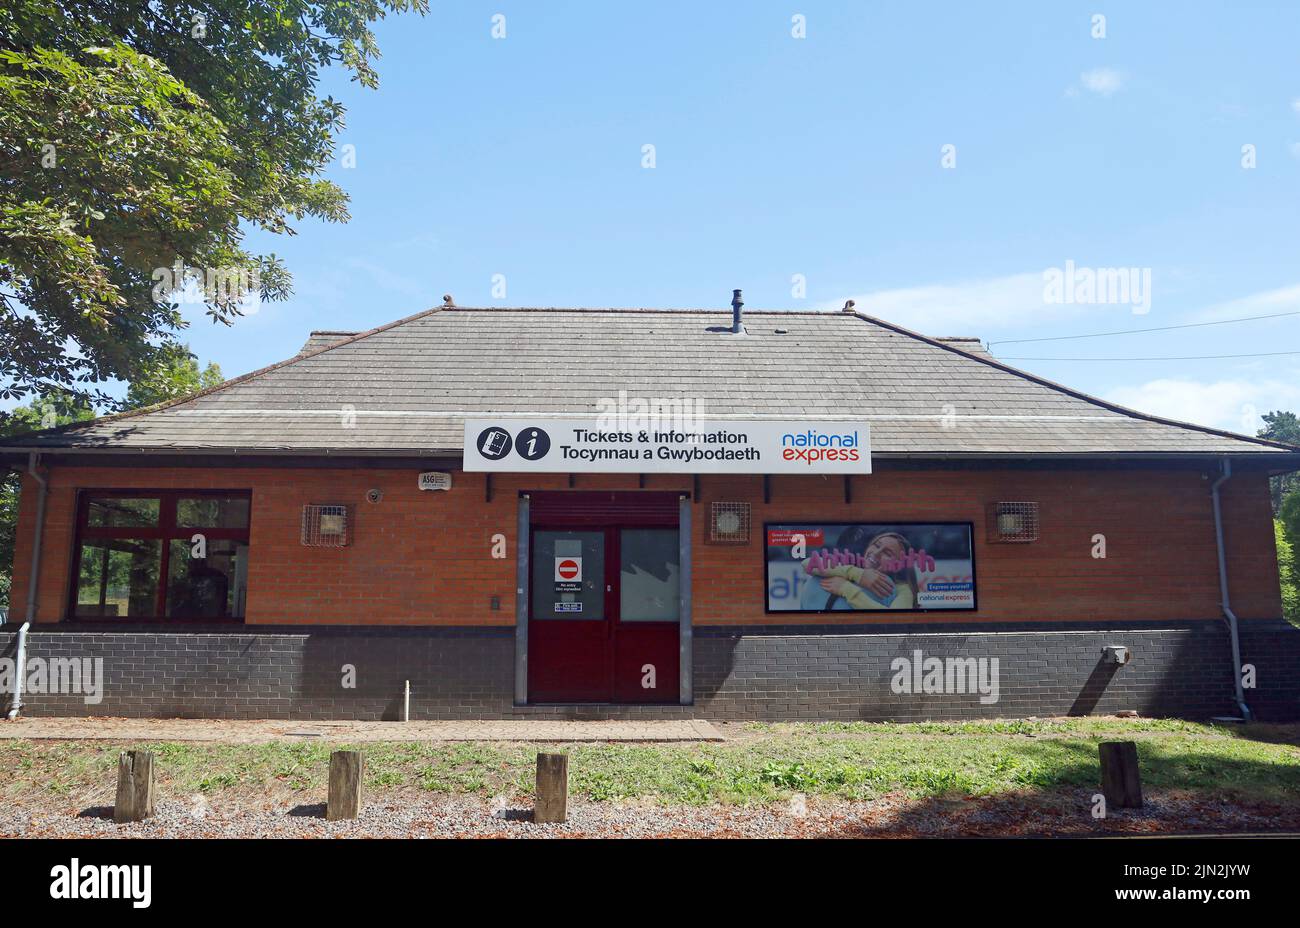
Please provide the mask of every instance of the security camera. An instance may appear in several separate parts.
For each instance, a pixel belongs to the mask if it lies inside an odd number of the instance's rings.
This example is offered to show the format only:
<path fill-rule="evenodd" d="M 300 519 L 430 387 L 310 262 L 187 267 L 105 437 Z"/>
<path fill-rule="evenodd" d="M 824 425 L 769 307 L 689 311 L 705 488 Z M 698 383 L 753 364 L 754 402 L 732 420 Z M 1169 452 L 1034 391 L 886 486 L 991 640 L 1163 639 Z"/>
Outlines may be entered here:
<path fill-rule="evenodd" d="M 366 496 L 367 501 L 372 504 L 379 503 L 383 497 L 383 491 L 378 488 L 373 488 L 367 491 Z"/>

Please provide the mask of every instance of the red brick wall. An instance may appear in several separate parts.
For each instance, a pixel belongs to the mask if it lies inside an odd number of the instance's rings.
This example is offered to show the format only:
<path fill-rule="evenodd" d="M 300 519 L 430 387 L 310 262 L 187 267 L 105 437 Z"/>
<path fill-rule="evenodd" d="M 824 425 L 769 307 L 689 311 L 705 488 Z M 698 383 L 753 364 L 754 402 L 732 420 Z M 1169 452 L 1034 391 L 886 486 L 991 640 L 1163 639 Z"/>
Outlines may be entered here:
<path fill-rule="evenodd" d="M 705 481 L 700 522 L 704 522 L 711 499 L 740 498 L 751 500 L 756 527 L 749 550 L 701 545 L 701 529 L 696 534 L 695 621 L 734 623 L 855 622 L 862 616 L 846 613 L 813 616 L 763 615 L 762 521 L 970 521 L 974 523 L 978 611 L 895 617 L 920 622 L 1185 620 L 1220 616 L 1216 552 L 1208 479 L 1188 471 L 938 471 L 882 472 L 854 480 L 853 503 L 845 506 L 841 478 L 772 477 L 771 505 L 762 506 L 761 477 L 742 477 L 732 482 L 741 495 Z M 1242 618 L 1278 618 L 1280 600 L 1267 479 L 1252 475 L 1233 478 L 1223 492 L 1231 596 L 1235 612 Z M 1040 503 L 1040 540 L 1029 544 L 990 544 L 985 541 L 986 504 L 1000 500 L 1032 500 Z M 1106 535 L 1107 558 L 1091 557 L 1094 534 Z"/>
<path fill-rule="evenodd" d="M 854 479 L 853 504 L 845 505 L 841 478 L 773 476 L 771 505 L 763 505 L 760 476 L 704 477 L 694 520 L 694 619 L 697 624 L 788 624 L 862 621 L 851 613 L 809 616 L 765 614 L 762 535 L 764 521 L 973 521 L 975 526 L 979 611 L 890 617 L 914 622 L 1065 621 L 1170 621 L 1217 617 L 1220 612 L 1209 478 L 1195 471 L 1113 470 L 1067 471 L 923 470 L 882 472 Z M 247 623 L 257 624 L 513 625 L 514 615 L 516 498 L 519 489 L 565 489 L 566 476 L 495 476 L 493 502 L 484 503 L 484 475 L 455 473 L 451 492 L 417 490 L 415 470 L 212 468 L 142 469 L 56 466 L 51 471 L 37 620 L 55 622 L 66 613 L 76 488 L 133 488 L 251 489 L 253 496 Z M 1280 599 L 1266 477 L 1246 473 L 1230 480 L 1223 493 L 1232 603 L 1241 618 L 1278 618 Z M 310 502 L 346 502 L 355 506 L 355 543 L 344 549 L 306 548 L 299 543 L 301 507 Z M 1023 545 L 989 545 L 983 540 L 986 503 L 1008 499 L 1040 502 L 1041 540 Z M 749 547 L 706 545 L 709 502 L 722 499 L 752 502 L 754 523 Z M 25 478 L 11 608 L 14 619 L 24 616 L 34 516 L 34 485 Z M 578 489 L 636 489 L 636 476 L 578 476 Z M 651 476 L 648 489 L 690 489 L 690 477 Z M 507 537 L 507 559 L 491 559 L 491 537 L 498 532 Z M 1100 532 L 1107 538 L 1107 559 L 1092 558 L 1092 537 Z M 384 490 L 383 502 L 369 505 L 364 496 L 370 487 Z M 489 608 L 493 595 L 500 597 L 500 611 Z"/>

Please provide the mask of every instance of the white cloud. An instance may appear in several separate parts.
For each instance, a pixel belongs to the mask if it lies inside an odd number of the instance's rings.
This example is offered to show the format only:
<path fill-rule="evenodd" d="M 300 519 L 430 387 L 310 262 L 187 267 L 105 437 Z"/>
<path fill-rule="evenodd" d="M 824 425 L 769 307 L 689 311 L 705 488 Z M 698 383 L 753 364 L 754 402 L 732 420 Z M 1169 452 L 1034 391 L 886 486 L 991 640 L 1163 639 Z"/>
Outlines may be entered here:
<path fill-rule="evenodd" d="M 1157 379 L 1137 386 L 1117 387 L 1104 394 L 1104 398 L 1111 402 L 1154 415 L 1253 436 L 1262 425 L 1261 414 L 1278 409 L 1296 409 L 1300 404 L 1300 383 L 1275 380 L 1248 381 L 1244 380 L 1222 380 L 1211 383 L 1179 379 Z"/>
<path fill-rule="evenodd" d="M 1300 312 L 1300 283 L 1268 291 L 1264 291 L 1210 306 L 1195 313 L 1187 322 L 1196 323 L 1288 312 Z"/>
<path fill-rule="evenodd" d="M 1084 89 L 1102 96 L 1109 96 L 1119 91 L 1125 83 L 1125 75 L 1118 70 L 1103 67 L 1084 72 L 1080 76 L 1080 83 Z"/>
<path fill-rule="evenodd" d="M 1123 303 L 1064 303 L 1045 300 L 1046 270 L 1061 270 L 1053 267 L 1043 271 L 969 280 L 951 284 L 928 285 L 852 294 L 856 311 L 932 336 L 984 336 L 1012 331 L 1015 337 L 1029 337 L 1031 328 L 1065 321 L 1086 319 L 1091 326 L 1117 314 L 1128 316 L 1133 307 Z M 1199 323 L 1300 311 L 1300 283 L 1219 303 L 1170 321 L 1174 323 Z M 816 306 L 825 312 L 842 308 L 843 300 Z M 1080 334 L 1097 330 L 1081 327 Z M 1294 318 L 1275 322 L 1295 322 Z M 1273 321 L 1256 324 L 1267 326 Z"/>
<path fill-rule="evenodd" d="M 1288 150 L 1293 157 L 1300 159 L 1300 142 L 1293 142 L 1288 144 Z"/>
<path fill-rule="evenodd" d="M 427 298 L 429 293 L 428 283 L 414 276 L 394 270 L 388 263 L 378 263 L 360 258 L 347 259 L 346 265 L 368 276 L 374 288 L 381 292 L 391 292 L 412 300 Z"/>
<path fill-rule="evenodd" d="M 872 292 L 852 297 L 857 311 L 932 336 L 983 335 L 990 331 L 1039 324 L 1112 308 L 1092 305 L 1049 303 L 1044 300 L 1045 274 L 1040 271 L 940 285 L 930 285 Z M 820 306 L 826 310 L 842 308 L 842 302 Z"/>
<path fill-rule="evenodd" d="M 1300 114 L 1300 97 L 1294 98 L 1291 103 L 1291 107 L 1295 113 Z"/>

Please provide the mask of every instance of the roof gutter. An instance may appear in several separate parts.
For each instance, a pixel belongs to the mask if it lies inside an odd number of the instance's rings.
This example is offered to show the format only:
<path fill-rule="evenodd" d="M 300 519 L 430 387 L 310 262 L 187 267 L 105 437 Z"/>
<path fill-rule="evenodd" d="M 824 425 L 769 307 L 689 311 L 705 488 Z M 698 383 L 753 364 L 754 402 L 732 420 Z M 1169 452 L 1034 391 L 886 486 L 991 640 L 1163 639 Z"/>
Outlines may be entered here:
<path fill-rule="evenodd" d="M 1229 631 L 1230 637 L 1235 700 L 1242 718 L 1246 721 L 1252 721 L 1252 714 L 1245 702 L 1242 680 L 1242 666 L 1237 618 L 1231 608 L 1227 572 L 1220 494 L 1220 489 L 1231 477 L 1231 459 L 1223 458 L 1221 465 L 1221 476 L 1212 484 L 1211 493 L 1216 539 L 1217 557 L 1222 609 Z"/>
<path fill-rule="evenodd" d="M 32 553 L 30 561 L 25 619 L 18 633 L 13 699 L 6 718 L 13 721 L 18 715 L 22 706 L 22 693 L 26 670 L 26 653 L 27 637 L 31 624 L 35 618 L 39 577 L 41 562 L 42 542 L 49 482 L 38 471 L 40 455 L 36 452 L 30 452 L 28 464 L 28 473 L 39 485 Z"/>
<path fill-rule="evenodd" d="M 33 453 L 61 455 L 144 456 L 230 456 L 331 457 L 384 458 L 388 457 L 453 459 L 463 457 L 462 447 L 430 448 L 253 448 L 245 446 L 124 447 L 95 446 L 0 445 L 0 459 Z M 1152 460 L 1221 461 L 1231 456 L 1241 461 L 1262 462 L 1277 468 L 1279 473 L 1300 471 L 1300 452 L 1275 450 L 1231 452 L 1210 450 L 1206 451 L 1087 451 L 1083 452 L 961 451 L 872 451 L 872 460 L 920 460 L 953 461 L 969 460 L 1022 461 L 1028 458 L 1050 461 L 1067 460 L 1093 461 L 1100 460 Z"/>

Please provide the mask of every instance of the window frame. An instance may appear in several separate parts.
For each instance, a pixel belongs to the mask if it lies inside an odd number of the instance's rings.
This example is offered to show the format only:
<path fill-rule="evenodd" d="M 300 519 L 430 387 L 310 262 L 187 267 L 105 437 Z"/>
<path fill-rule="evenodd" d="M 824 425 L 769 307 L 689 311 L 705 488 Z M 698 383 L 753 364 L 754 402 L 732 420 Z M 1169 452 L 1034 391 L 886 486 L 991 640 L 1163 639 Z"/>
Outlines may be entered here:
<path fill-rule="evenodd" d="M 194 619 L 168 616 L 166 610 L 171 542 L 178 540 L 190 541 L 195 533 L 204 535 L 207 541 L 228 540 L 242 542 L 251 549 L 252 505 L 252 489 L 195 489 L 88 488 L 77 490 L 71 564 L 65 621 L 122 624 L 145 623 L 206 624 L 244 624 L 245 617 L 217 617 Z M 77 614 L 83 546 L 88 541 L 113 538 L 159 540 L 159 571 L 153 613 L 147 616 L 94 616 Z M 178 526 L 176 522 L 178 500 L 205 497 L 246 499 L 248 503 L 248 524 L 241 528 Z M 97 498 L 143 498 L 159 500 L 158 522 L 153 526 L 92 526 L 88 524 L 90 501 Z"/>

